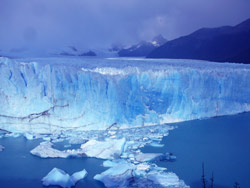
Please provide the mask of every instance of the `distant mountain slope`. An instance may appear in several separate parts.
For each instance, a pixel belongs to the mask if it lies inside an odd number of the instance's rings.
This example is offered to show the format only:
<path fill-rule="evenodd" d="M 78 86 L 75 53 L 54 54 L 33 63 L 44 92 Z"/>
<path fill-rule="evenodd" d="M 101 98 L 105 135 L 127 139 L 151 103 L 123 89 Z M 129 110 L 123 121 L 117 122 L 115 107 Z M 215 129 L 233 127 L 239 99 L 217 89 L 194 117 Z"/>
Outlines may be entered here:
<path fill-rule="evenodd" d="M 216 28 L 205 28 L 198 30 L 191 34 L 168 42 L 152 51 L 147 57 L 150 58 L 165 58 L 188 59 L 197 59 L 213 61 L 224 62 L 236 62 L 250 64 L 250 19 L 249 19 L 233 27 L 227 26 Z"/>
<path fill-rule="evenodd" d="M 90 50 L 89 51 L 82 54 L 79 56 L 97 56 L 96 53 Z"/>
<path fill-rule="evenodd" d="M 145 41 L 141 41 L 141 42 L 126 49 L 121 49 L 118 53 L 119 56 L 122 57 L 144 57 L 148 55 L 151 52 L 158 47 L 162 45 L 167 41 L 162 35 L 157 35 L 159 36 L 154 37 L 152 41 L 150 42 Z"/>

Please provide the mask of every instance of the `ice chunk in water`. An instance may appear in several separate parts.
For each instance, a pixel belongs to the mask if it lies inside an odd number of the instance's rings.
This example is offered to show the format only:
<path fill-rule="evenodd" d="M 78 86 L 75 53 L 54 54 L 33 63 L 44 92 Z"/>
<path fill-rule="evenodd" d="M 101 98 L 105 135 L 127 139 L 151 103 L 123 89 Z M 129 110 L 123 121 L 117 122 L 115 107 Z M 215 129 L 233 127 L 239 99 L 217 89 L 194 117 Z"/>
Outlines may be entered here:
<path fill-rule="evenodd" d="M 87 176 L 87 172 L 84 168 L 84 170 L 77 172 L 75 172 L 75 173 L 71 175 L 71 177 L 74 183 L 75 183 L 84 178 Z"/>
<path fill-rule="evenodd" d="M 57 168 L 53 168 L 48 174 L 47 176 L 46 176 L 42 179 L 43 183 L 43 185 L 47 186 L 54 185 L 58 185 L 64 188 L 70 188 L 75 185 L 75 184 L 69 175 L 62 170 Z"/>
<path fill-rule="evenodd" d="M 104 141 L 90 140 L 84 144 L 80 145 L 82 150 L 87 156 L 92 157 L 100 158 L 105 159 L 113 159 L 119 156 L 123 153 L 125 142 L 125 138 L 121 138 L 123 139 L 107 139 Z"/>
<path fill-rule="evenodd" d="M 48 174 L 47 176 L 46 176 L 42 179 L 43 183 L 43 185 L 48 186 L 53 185 L 60 186 L 64 188 L 70 188 L 75 185 L 78 181 L 86 177 L 87 173 L 87 172 L 85 169 L 81 171 L 77 172 L 76 172 L 70 176 L 62 170 L 57 168 L 53 168 Z"/>
<path fill-rule="evenodd" d="M 33 140 L 34 138 L 34 136 L 32 134 L 26 133 L 24 135 L 27 140 Z"/>
<path fill-rule="evenodd" d="M 153 171 L 148 174 L 147 178 L 152 181 L 156 184 L 158 184 L 164 187 L 173 188 L 171 187 L 185 188 L 189 188 L 189 186 L 185 185 L 185 183 L 181 180 L 178 177 L 175 173 L 167 172 L 163 172 L 159 173 L 158 171 Z"/>
<path fill-rule="evenodd" d="M 172 153 L 168 153 L 164 154 L 160 153 L 140 153 L 135 156 L 136 161 L 141 162 L 149 162 L 161 160 L 169 160 L 167 161 L 175 160 L 176 158 Z"/>
<path fill-rule="evenodd" d="M 129 180 L 135 176 L 134 171 L 135 167 L 128 163 L 123 163 L 119 164 L 118 162 L 118 164 L 101 173 L 94 176 L 94 179 L 103 182 L 106 187 L 110 187 L 123 188 L 127 187 Z"/>
<path fill-rule="evenodd" d="M 52 148 L 52 145 L 54 145 L 50 142 L 42 142 L 42 143 L 32 150 L 31 149 L 31 154 L 38 156 L 42 158 L 66 158 L 70 156 L 70 154 L 64 151 L 62 151 Z"/>

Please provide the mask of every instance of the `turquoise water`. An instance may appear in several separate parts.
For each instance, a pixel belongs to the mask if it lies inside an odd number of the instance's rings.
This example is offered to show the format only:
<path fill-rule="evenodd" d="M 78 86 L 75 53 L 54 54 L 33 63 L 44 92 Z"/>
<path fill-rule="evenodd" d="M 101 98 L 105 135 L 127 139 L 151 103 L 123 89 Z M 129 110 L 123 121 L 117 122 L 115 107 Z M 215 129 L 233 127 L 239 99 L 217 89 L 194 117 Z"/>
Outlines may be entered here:
<path fill-rule="evenodd" d="M 178 157 L 175 162 L 158 162 L 158 166 L 163 166 L 174 172 L 189 185 L 193 188 L 200 188 L 201 170 L 201 164 L 204 160 L 206 176 L 209 180 L 212 171 L 214 172 L 216 188 L 232 188 L 235 181 L 239 182 L 242 188 L 250 188 L 250 113 L 243 114 L 214 118 L 203 120 L 197 120 L 179 123 L 174 124 L 179 127 L 171 131 L 168 137 L 164 137 L 162 142 L 166 145 L 162 148 L 146 147 L 141 150 L 144 152 L 171 152 Z M 89 173 L 85 180 L 81 180 L 76 186 L 76 188 L 84 187 L 93 188 L 104 188 L 103 184 L 92 179 L 94 175 L 100 173 L 107 169 L 101 166 L 103 161 L 92 158 L 51 159 L 42 159 L 28 153 L 42 141 L 38 140 L 29 141 L 22 137 L 17 138 L 1 138 L 0 142 L 5 148 L 4 152 L 0 152 L 0 188 L 36 188 L 43 187 L 41 180 L 52 168 L 56 167 L 62 169 L 70 174 L 85 168 Z M 64 143 L 60 143 L 55 146 L 59 149 L 63 149 Z"/>
<path fill-rule="evenodd" d="M 215 188 L 232 188 L 235 181 L 239 182 L 241 188 L 250 188 L 250 112 L 237 115 L 220 117 L 203 120 L 197 120 L 179 123 L 175 124 L 179 127 L 170 132 L 169 136 L 165 137 L 162 142 L 166 145 L 162 148 L 144 147 L 142 152 L 157 152 L 168 151 L 177 156 L 177 160 L 174 162 L 158 162 L 158 166 L 163 166 L 174 172 L 189 185 L 193 188 L 201 188 L 201 165 L 204 160 L 206 177 L 209 180 L 213 171 L 214 172 L 215 182 Z"/>

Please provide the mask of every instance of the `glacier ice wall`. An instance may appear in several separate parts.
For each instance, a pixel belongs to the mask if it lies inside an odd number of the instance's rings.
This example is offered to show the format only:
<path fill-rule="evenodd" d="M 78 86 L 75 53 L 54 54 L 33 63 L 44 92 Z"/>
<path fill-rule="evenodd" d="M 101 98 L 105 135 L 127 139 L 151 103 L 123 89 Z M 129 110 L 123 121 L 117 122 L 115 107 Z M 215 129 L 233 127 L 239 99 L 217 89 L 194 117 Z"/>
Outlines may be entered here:
<path fill-rule="evenodd" d="M 131 127 L 174 122 L 238 113 L 250 110 L 250 88 L 249 84 L 250 74 L 250 66 L 244 65 L 208 63 L 204 62 L 197 63 L 180 60 L 166 61 L 160 60 L 156 64 L 155 60 L 128 60 L 110 59 L 100 60 L 96 59 L 71 61 L 66 59 L 16 60 L 5 58 L 0 58 L 0 129 L 17 132 L 52 133 L 59 131 L 108 129 L 114 127 Z M 78 63 L 83 61 L 88 63 Z"/>

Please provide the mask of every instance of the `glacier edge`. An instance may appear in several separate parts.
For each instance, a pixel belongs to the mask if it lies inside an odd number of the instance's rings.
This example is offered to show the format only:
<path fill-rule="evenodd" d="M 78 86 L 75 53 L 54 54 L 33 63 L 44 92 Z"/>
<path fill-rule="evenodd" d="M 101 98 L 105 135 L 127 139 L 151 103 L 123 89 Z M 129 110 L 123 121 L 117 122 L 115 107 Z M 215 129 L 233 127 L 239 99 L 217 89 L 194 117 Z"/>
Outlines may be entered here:
<path fill-rule="evenodd" d="M 232 65 L 218 65 L 214 63 L 204 66 L 191 66 L 187 61 L 187 66 L 167 62 L 159 64 L 150 63 L 149 60 L 136 64 L 138 60 L 128 61 L 116 59 L 112 60 L 108 59 L 98 67 L 93 67 L 88 60 L 82 59 L 75 60 L 67 59 L 63 60 L 62 64 L 48 62 L 44 59 L 31 60 L 14 60 L 6 58 L 0 58 L 0 103 L 2 107 L 0 111 L 0 129 L 15 132 L 26 133 L 24 132 L 49 134 L 64 131 L 99 130 L 118 128 L 127 128 L 161 124 L 233 114 L 250 111 L 250 88 L 248 82 L 250 75 L 250 66 Z M 120 65 L 114 65 L 114 60 Z M 100 64 L 99 60 L 95 61 Z"/>

